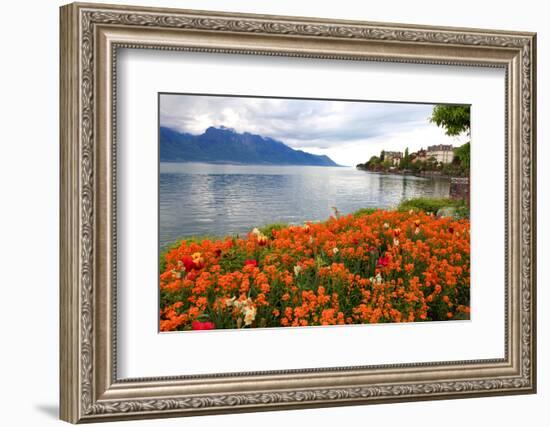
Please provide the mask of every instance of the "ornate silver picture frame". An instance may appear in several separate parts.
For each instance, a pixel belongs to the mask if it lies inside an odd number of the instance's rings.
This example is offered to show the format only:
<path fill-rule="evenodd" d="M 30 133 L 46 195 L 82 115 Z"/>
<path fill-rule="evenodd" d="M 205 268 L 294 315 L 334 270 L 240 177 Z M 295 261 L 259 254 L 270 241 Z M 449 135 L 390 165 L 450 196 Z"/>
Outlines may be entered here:
<path fill-rule="evenodd" d="M 536 184 L 535 180 L 536 132 L 536 35 L 532 33 L 361 22 L 75 3 L 61 7 L 60 68 L 61 201 L 60 208 L 60 418 L 71 423 L 314 407 L 530 393 L 536 392 Z M 117 268 L 116 199 L 117 53 L 121 48 L 271 56 L 457 66 L 498 67 L 505 71 L 505 175 L 500 178 L 505 184 L 504 277 L 505 310 L 504 357 L 496 359 L 335 367 L 166 377 L 120 379 L 117 374 Z"/>

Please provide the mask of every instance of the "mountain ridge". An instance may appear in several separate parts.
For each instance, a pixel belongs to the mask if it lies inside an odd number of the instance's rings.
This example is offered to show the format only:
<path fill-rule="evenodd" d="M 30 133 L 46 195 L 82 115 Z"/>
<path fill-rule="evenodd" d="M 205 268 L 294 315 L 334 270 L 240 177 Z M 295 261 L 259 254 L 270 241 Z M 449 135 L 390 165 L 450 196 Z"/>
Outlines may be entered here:
<path fill-rule="evenodd" d="M 225 127 L 208 127 L 200 136 L 178 131 L 161 125 L 159 133 L 160 147 L 160 162 L 195 162 L 218 163 L 282 165 L 335 166 L 341 166 L 325 155 L 317 155 L 294 149 L 280 141 L 272 138 L 254 134 L 247 132 L 239 133 L 232 129 Z"/>

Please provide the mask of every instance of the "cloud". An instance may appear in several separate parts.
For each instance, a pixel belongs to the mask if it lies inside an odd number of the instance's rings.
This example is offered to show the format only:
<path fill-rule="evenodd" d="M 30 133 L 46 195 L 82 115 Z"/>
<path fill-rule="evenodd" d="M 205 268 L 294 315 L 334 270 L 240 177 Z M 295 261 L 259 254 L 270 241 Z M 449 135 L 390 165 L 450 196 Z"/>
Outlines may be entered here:
<path fill-rule="evenodd" d="M 326 154 L 338 163 L 352 165 L 366 160 L 383 149 L 401 151 L 408 147 L 411 152 L 432 144 L 444 143 L 458 145 L 462 140 L 445 136 L 443 130 L 428 121 L 433 105 L 427 104 L 386 103 L 378 102 L 309 100 L 210 96 L 196 95 L 162 94 L 160 98 L 160 124 L 183 132 L 200 135 L 210 126 L 224 126 L 232 128 L 239 132 L 250 132 L 277 139 L 294 148 L 317 154 Z"/>

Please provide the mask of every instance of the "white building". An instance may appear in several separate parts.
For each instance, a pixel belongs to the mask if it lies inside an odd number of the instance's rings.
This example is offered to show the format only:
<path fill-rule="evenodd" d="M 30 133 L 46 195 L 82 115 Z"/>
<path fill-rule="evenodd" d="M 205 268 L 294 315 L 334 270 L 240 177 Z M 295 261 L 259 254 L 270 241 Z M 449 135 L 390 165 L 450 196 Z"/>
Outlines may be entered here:
<path fill-rule="evenodd" d="M 426 155 L 427 159 L 434 158 L 438 162 L 445 164 L 452 162 L 454 157 L 454 150 L 452 145 L 439 144 L 439 145 L 428 146 Z"/>
<path fill-rule="evenodd" d="M 392 166 L 398 166 L 401 161 L 404 155 L 400 152 L 392 151 L 386 151 L 384 155 L 385 160 L 391 162 Z"/>

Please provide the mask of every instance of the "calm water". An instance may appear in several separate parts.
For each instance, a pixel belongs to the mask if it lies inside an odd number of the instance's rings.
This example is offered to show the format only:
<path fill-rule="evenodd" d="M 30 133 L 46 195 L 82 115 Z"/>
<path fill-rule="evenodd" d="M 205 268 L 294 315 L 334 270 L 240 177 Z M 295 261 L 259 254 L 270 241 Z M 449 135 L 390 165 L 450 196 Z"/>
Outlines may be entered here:
<path fill-rule="evenodd" d="M 253 227 L 275 222 L 301 223 L 307 220 L 326 220 L 332 213 L 331 206 L 336 206 L 341 213 L 346 214 L 365 207 L 395 207 L 401 200 L 420 196 L 448 197 L 450 180 L 444 178 L 430 179 L 407 176 L 374 174 L 350 168 L 334 167 L 293 166 L 218 165 L 195 163 L 160 163 L 160 243 L 161 247 L 182 237 L 197 235 L 222 235 L 248 233 Z"/>

